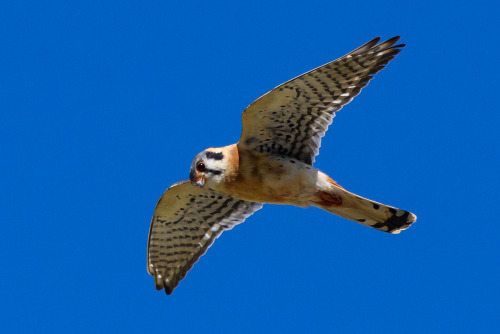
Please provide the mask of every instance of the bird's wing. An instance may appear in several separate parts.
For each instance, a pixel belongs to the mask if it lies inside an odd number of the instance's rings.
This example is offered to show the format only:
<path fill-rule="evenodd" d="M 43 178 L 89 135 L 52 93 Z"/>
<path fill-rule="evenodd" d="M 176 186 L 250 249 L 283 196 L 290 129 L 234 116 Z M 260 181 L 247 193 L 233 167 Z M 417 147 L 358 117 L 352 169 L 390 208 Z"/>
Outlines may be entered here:
<path fill-rule="evenodd" d="M 256 100 L 243 111 L 242 118 L 243 127 L 238 146 L 259 152 L 283 155 L 294 158 L 309 164 L 313 163 L 321 145 L 321 140 L 335 116 L 335 111 L 338 111 L 360 93 L 361 89 L 366 86 L 376 73 L 383 69 L 387 63 L 395 57 L 405 45 L 395 45 L 401 37 L 397 36 L 377 45 L 381 38 L 376 38 L 340 58 L 308 72 L 280 85 L 262 96 Z"/>
<path fill-rule="evenodd" d="M 207 189 L 201 189 L 192 185 L 189 181 L 185 180 L 177 183 L 168 188 L 157 203 L 153 216 L 150 228 L 147 253 L 148 271 L 154 277 L 155 285 L 158 290 L 165 289 L 166 294 L 171 294 L 174 289 L 200 257 L 204 254 L 214 241 L 223 231 L 231 229 L 262 207 L 261 203 L 248 202 Z"/>

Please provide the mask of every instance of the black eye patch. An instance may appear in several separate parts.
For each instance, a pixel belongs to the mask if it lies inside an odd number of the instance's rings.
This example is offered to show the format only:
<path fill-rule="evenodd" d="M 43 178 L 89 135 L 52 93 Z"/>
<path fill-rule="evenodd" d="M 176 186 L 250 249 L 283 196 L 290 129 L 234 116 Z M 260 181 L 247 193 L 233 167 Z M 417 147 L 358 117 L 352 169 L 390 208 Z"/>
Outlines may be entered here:
<path fill-rule="evenodd" d="M 207 159 L 219 160 L 223 160 L 224 156 L 225 155 L 221 152 L 206 152 L 206 155 Z"/>
<path fill-rule="evenodd" d="M 209 169 L 205 169 L 206 174 L 207 173 L 210 173 L 214 175 L 218 175 L 222 174 L 222 171 L 220 170 Z"/>

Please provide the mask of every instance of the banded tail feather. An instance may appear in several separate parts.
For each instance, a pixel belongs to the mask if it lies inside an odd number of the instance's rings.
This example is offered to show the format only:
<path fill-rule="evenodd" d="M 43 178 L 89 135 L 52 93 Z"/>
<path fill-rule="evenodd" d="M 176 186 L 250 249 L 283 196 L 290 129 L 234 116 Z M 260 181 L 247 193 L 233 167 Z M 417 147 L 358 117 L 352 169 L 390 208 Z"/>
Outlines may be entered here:
<path fill-rule="evenodd" d="M 410 212 L 367 199 L 357 195 L 337 186 L 332 186 L 329 197 L 332 198 L 340 198 L 341 200 L 334 201 L 324 200 L 319 203 L 315 203 L 314 206 L 361 224 L 389 233 L 396 234 L 408 228 L 417 219 L 416 215 Z M 325 192 L 319 195 L 322 199 L 326 199 Z"/>

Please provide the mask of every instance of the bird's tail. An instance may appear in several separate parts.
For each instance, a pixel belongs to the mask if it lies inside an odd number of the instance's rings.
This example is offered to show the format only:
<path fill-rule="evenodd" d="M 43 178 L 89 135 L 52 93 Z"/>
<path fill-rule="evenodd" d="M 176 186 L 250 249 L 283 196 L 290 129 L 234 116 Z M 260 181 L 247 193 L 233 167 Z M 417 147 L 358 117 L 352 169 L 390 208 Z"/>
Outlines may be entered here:
<path fill-rule="evenodd" d="M 397 233 L 408 228 L 411 224 L 415 222 L 417 217 L 413 213 L 382 204 L 359 196 L 345 190 L 330 179 L 332 181 L 331 185 L 327 191 L 319 190 L 317 193 L 317 199 L 312 205 L 327 211 L 370 227 L 386 232 L 393 233 Z"/>

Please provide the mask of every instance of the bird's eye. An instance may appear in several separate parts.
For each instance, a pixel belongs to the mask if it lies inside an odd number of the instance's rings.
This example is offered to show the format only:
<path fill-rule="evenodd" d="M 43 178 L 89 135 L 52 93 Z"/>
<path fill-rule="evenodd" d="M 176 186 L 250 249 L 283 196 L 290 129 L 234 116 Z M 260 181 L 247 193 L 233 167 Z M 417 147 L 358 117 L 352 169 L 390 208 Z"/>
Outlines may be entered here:
<path fill-rule="evenodd" d="M 196 167 L 197 171 L 200 172 L 204 172 L 206 169 L 206 167 L 204 163 L 203 162 L 199 162 Z"/>

